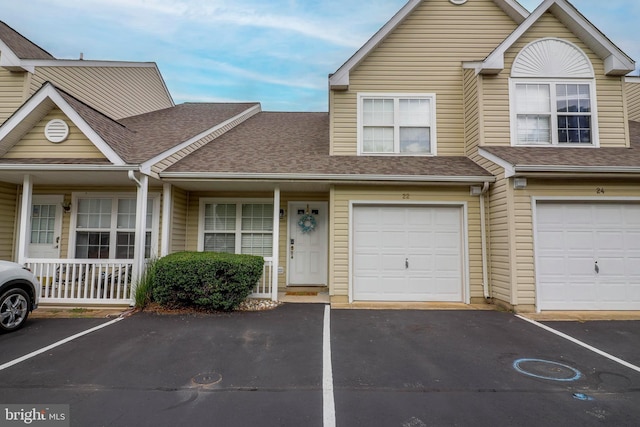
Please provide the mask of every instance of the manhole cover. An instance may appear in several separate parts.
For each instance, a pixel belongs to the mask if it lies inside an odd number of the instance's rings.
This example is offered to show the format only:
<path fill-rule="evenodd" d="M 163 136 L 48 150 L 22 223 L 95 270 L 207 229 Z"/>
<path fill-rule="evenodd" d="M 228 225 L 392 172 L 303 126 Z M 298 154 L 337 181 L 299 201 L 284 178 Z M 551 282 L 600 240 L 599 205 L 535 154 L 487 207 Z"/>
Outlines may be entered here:
<path fill-rule="evenodd" d="M 195 376 L 192 380 L 195 384 L 204 385 L 209 385 L 218 383 L 222 380 L 222 376 L 218 373 L 213 372 L 211 373 L 202 373 Z"/>
<path fill-rule="evenodd" d="M 574 381 L 580 378 L 582 375 L 578 370 L 570 366 L 561 363 L 538 359 L 518 359 L 513 364 L 514 369 L 523 374 L 529 376 L 548 380 L 561 381 Z"/>

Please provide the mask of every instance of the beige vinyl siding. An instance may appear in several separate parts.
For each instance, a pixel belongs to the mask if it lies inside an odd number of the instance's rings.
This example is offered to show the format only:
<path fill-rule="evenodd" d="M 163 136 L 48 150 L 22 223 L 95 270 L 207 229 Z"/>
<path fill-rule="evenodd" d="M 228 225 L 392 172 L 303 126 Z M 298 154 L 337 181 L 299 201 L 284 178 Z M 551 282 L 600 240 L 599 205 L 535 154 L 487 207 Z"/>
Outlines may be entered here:
<path fill-rule="evenodd" d="M 17 215 L 17 185 L 6 183 L 0 183 L 0 259 L 7 260 L 13 260 L 14 256 L 14 237 L 17 233 L 17 225 L 16 221 Z"/>
<path fill-rule="evenodd" d="M 477 150 L 481 136 L 480 127 L 480 110 L 479 106 L 480 98 L 480 90 L 479 79 L 474 70 L 464 70 L 463 92 L 464 100 L 464 113 L 465 155 L 469 155 Z"/>
<path fill-rule="evenodd" d="M 635 121 L 640 121 L 640 81 L 636 82 L 626 82 L 625 87 L 628 110 L 628 119 Z"/>
<path fill-rule="evenodd" d="M 330 221 L 330 228 L 332 232 L 332 238 L 330 242 L 330 291 L 336 301 L 345 302 L 348 295 L 349 277 L 349 205 L 350 201 L 366 201 L 387 202 L 392 205 L 409 201 L 414 203 L 449 202 L 456 204 L 463 202 L 467 203 L 468 222 L 466 226 L 468 234 L 468 255 L 464 254 L 463 259 L 468 260 L 470 276 L 469 286 L 471 299 L 476 301 L 483 298 L 482 279 L 482 267 L 479 198 L 469 195 L 469 186 L 451 187 L 408 187 L 336 186 L 332 192 L 330 209 L 333 215 Z"/>
<path fill-rule="evenodd" d="M 475 0 L 462 5 L 454 5 L 447 1 L 425 1 L 350 73 L 350 86 L 348 91 L 332 91 L 330 99 L 332 116 L 331 153 L 338 155 L 356 155 L 357 119 L 357 92 L 418 93 L 436 93 L 437 155 L 464 155 L 463 81 L 461 62 L 483 59 L 506 37 L 516 28 L 516 24 L 490 0 Z"/>
<path fill-rule="evenodd" d="M 188 215 L 189 193 L 186 191 L 173 186 L 172 189 L 172 215 L 170 219 L 170 241 L 169 250 L 171 253 L 183 251 L 187 249 L 187 233 Z"/>
<path fill-rule="evenodd" d="M 24 90 L 26 73 L 18 72 L 11 72 L 0 66 L 0 124 L 4 123 L 21 105 L 24 101 Z"/>
<path fill-rule="evenodd" d="M 32 80 L 31 93 L 35 92 L 48 80 L 113 119 L 119 119 L 171 107 L 172 102 L 156 68 L 152 66 L 124 67 L 88 67 L 37 67 Z"/>
<path fill-rule="evenodd" d="M 629 140 L 626 122 L 624 96 L 623 97 L 624 82 L 622 77 L 609 77 L 604 74 L 604 63 L 581 41 L 562 24 L 555 16 L 547 12 L 505 53 L 505 68 L 498 76 L 483 76 L 485 144 L 510 146 L 509 78 L 512 64 L 520 50 L 529 43 L 545 37 L 554 37 L 569 41 L 584 51 L 592 63 L 596 76 L 596 90 L 600 147 L 615 147 L 628 146 Z"/>
<path fill-rule="evenodd" d="M 517 284 L 517 311 L 534 311 L 536 289 L 535 288 L 535 262 L 532 207 L 532 197 L 585 198 L 589 198 L 589 202 L 619 197 L 638 197 L 640 193 L 640 184 L 628 183 L 611 180 L 593 180 L 576 182 L 571 180 L 541 180 L 529 179 L 525 190 L 513 190 L 514 212 L 515 246 L 514 250 L 516 269 L 514 279 Z M 597 188 L 603 189 L 605 193 L 598 193 Z"/>
<path fill-rule="evenodd" d="M 19 158 L 23 159 L 32 158 L 106 158 L 87 137 L 75 126 L 71 120 L 67 118 L 61 110 L 55 108 L 50 112 L 4 155 L 3 158 Z M 47 123 L 54 119 L 61 119 L 65 121 L 69 127 L 69 137 L 63 142 L 54 144 L 47 140 L 44 134 L 44 130 Z"/>

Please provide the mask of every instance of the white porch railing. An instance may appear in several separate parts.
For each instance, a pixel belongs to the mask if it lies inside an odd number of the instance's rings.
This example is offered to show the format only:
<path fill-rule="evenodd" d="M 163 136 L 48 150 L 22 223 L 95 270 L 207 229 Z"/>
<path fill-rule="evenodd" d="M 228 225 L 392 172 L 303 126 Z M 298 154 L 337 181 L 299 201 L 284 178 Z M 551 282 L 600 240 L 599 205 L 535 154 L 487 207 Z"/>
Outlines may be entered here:
<path fill-rule="evenodd" d="M 263 273 L 253 292 L 249 297 L 256 298 L 271 298 L 273 289 L 272 282 L 272 276 L 273 260 L 270 258 L 265 258 Z"/>
<path fill-rule="evenodd" d="M 88 304 L 130 304 L 133 300 L 132 272 L 133 266 L 133 260 L 126 259 L 118 260 L 72 259 L 27 259 L 26 264 L 40 281 L 41 285 L 41 303 Z"/>

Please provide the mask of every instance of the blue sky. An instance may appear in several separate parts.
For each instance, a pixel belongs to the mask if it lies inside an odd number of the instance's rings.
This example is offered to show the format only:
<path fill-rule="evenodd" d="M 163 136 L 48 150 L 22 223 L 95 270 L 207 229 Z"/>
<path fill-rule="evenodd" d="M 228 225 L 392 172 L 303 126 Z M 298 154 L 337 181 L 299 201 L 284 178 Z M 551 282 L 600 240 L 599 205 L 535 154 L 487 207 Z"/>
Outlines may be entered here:
<path fill-rule="evenodd" d="M 176 102 L 217 102 L 260 101 L 265 111 L 327 111 L 327 76 L 338 68 L 388 20 L 405 4 L 407 0 L 22 0 L 0 0 L 0 19 L 58 58 L 78 58 L 82 51 L 86 60 L 153 61 L 157 63 Z M 640 64 L 640 44 L 635 30 L 640 22 L 640 0 L 573 0 L 573 4 L 617 45 Z M 531 11 L 540 4 L 542 0 L 520 0 L 521 4 Z"/>

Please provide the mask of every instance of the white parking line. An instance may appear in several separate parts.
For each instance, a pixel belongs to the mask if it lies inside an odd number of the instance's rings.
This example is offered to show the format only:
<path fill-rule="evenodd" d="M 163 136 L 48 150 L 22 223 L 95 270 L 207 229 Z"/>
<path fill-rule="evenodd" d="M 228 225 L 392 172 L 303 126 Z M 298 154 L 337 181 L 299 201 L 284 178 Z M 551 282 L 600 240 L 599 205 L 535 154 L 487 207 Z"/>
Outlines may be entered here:
<path fill-rule="evenodd" d="M 323 423 L 324 427 L 335 427 L 336 423 L 335 405 L 334 401 L 332 368 L 331 355 L 330 328 L 330 305 L 326 305 L 324 315 L 323 342 Z"/>
<path fill-rule="evenodd" d="M 520 315 L 515 316 L 519 318 L 557 335 L 572 342 L 622 365 L 638 372 L 640 372 L 640 367 L 639 367 L 628 362 L 583 342 L 571 336 L 531 319 L 525 317 Z"/>
<path fill-rule="evenodd" d="M 0 371 L 1 371 L 17 364 L 34 357 L 45 352 L 83 336 L 96 331 L 103 328 L 111 325 L 125 318 L 123 317 L 119 317 L 110 321 L 92 328 L 63 339 L 52 344 L 6 363 L 0 365 Z"/>

